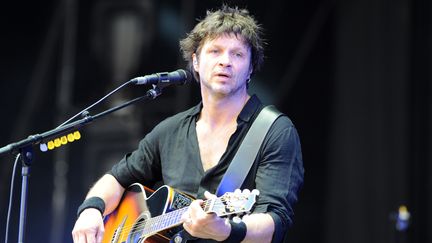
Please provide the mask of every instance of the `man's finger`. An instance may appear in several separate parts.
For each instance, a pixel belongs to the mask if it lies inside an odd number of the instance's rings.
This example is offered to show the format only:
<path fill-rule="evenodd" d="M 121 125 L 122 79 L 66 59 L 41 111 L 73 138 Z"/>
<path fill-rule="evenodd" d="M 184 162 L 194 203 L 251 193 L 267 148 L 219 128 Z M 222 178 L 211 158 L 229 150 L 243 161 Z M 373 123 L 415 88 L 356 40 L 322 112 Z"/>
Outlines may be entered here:
<path fill-rule="evenodd" d="M 104 229 L 99 229 L 99 230 L 96 236 L 96 241 L 97 243 L 101 243 L 103 239 L 104 231 Z"/>
<path fill-rule="evenodd" d="M 213 194 L 207 191 L 206 192 L 205 190 L 204 195 L 207 199 L 212 199 L 216 198 L 216 195 Z"/>
<path fill-rule="evenodd" d="M 92 233 L 87 233 L 86 236 L 86 243 L 96 243 L 96 234 L 95 236 L 94 232 Z"/>

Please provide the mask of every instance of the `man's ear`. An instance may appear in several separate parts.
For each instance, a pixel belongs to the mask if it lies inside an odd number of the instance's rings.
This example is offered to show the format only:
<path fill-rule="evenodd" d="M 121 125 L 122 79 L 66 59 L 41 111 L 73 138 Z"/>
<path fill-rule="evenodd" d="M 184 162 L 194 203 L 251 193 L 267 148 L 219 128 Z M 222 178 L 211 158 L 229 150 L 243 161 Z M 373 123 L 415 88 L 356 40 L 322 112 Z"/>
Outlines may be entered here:
<path fill-rule="evenodd" d="M 253 67 L 254 66 L 250 65 L 249 73 L 248 77 L 249 75 L 248 79 L 250 79 L 253 72 Z"/>
<path fill-rule="evenodd" d="M 192 62 L 194 70 L 197 72 L 199 71 L 198 64 L 198 59 L 196 54 L 194 52 L 192 55 Z"/>

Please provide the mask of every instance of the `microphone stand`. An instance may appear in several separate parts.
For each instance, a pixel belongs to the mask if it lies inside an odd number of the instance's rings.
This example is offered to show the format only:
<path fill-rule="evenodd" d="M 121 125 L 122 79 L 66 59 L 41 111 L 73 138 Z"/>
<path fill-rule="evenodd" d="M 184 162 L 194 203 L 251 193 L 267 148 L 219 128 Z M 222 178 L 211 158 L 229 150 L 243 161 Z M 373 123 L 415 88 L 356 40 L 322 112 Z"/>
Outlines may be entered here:
<path fill-rule="evenodd" d="M 30 174 L 30 168 L 34 158 L 33 145 L 39 144 L 44 141 L 46 141 L 79 129 L 91 122 L 97 119 L 142 100 L 152 100 L 159 96 L 162 92 L 162 88 L 167 85 L 153 85 L 153 88 L 147 91 L 145 95 L 141 96 L 117 106 L 109 109 L 93 116 L 92 116 L 87 113 L 83 113 L 84 117 L 81 119 L 63 126 L 50 130 L 41 134 L 30 135 L 27 139 L 24 139 L 14 143 L 12 143 L 0 148 L 0 155 L 5 153 L 20 154 L 17 156 L 21 156 L 22 164 L 22 175 L 21 198 L 20 206 L 19 229 L 18 242 L 23 243 L 25 238 L 24 235 L 26 223 L 27 202 L 28 188 L 28 178 Z"/>

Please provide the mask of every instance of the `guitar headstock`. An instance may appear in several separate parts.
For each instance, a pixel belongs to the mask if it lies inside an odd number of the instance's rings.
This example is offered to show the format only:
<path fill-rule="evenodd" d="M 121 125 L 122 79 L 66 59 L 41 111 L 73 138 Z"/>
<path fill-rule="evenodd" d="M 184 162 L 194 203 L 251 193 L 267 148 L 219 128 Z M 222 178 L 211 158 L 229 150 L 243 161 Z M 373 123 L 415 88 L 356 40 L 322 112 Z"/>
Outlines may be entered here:
<path fill-rule="evenodd" d="M 215 213 L 220 217 L 234 214 L 247 213 L 251 210 L 256 201 L 256 197 L 259 195 L 259 191 L 255 189 L 251 192 L 247 189 L 243 190 L 243 192 L 238 189 L 233 192 L 228 192 L 221 196 L 221 197 L 208 200 L 206 204 L 207 204 L 205 211 Z"/>

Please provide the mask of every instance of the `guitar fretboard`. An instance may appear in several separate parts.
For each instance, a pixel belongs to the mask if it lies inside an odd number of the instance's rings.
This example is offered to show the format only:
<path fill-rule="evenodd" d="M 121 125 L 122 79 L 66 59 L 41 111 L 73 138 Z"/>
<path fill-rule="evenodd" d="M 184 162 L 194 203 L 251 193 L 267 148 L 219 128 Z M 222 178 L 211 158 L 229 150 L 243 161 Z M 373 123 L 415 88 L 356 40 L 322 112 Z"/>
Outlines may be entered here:
<path fill-rule="evenodd" d="M 158 232 L 181 224 L 182 223 L 181 218 L 183 214 L 187 211 L 188 207 L 186 207 L 161 215 L 148 219 L 144 222 L 143 229 L 143 234 L 146 235 L 152 235 L 158 233 Z"/>

